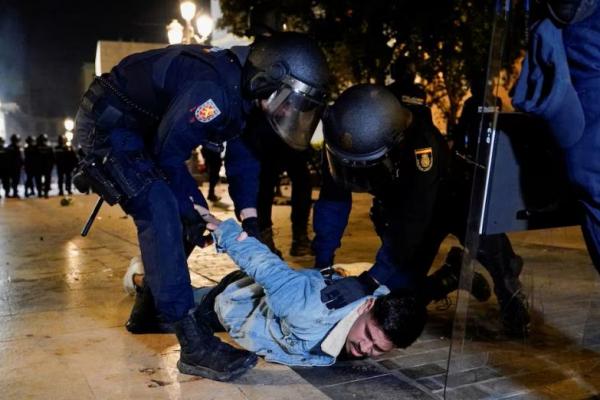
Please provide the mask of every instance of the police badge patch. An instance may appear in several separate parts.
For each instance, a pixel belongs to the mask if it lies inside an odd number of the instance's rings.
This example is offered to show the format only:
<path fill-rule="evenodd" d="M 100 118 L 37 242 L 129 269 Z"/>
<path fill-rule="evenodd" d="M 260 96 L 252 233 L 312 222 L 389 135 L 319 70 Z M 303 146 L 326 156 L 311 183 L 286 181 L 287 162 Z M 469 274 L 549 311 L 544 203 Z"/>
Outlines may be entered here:
<path fill-rule="evenodd" d="M 429 171 L 432 167 L 433 163 L 432 147 L 426 147 L 428 148 L 416 149 L 415 154 L 416 164 L 419 171 L 425 172 Z"/>
<path fill-rule="evenodd" d="M 202 104 L 196 107 L 194 114 L 196 120 L 203 123 L 207 123 L 218 117 L 221 113 L 220 109 L 217 106 L 212 99 L 209 99 Z"/>

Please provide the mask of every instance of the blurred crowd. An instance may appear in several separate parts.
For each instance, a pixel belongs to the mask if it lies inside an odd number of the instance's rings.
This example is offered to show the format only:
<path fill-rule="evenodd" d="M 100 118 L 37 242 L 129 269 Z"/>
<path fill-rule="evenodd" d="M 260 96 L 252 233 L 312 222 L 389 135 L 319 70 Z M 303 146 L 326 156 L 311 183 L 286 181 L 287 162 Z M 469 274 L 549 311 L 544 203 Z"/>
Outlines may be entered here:
<path fill-rule="evenodd" d="M 25 144 L 21 145 L 21 137 L 17 134 L 12 134 L 7 146 L 4 139 L 0 136 L 0 178 L 4 195 L 8 198 L 16 198 L 36 196 L 48 198 L 51 186 L 53 171 L 55 171 L 59 195 L 72 194 L 72 173 L 78 162 L 78 156 L 76 151 L 64 136 L 58 136 L 56 145 L 50 143 L 47 134 L 41 134 L 37 137 L 29 136 L 25 139 Z M 24 183 L 24 194 L 19 191 L 20 183 Z"/>

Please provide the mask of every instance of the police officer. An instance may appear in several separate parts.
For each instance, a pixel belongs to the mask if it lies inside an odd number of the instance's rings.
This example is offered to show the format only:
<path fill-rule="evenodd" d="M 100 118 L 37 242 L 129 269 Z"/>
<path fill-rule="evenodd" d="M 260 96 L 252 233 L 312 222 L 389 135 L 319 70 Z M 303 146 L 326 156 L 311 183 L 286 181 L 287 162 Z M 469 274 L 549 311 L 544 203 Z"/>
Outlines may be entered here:
<path fill-rule="evenodd" d="M 255 112 L 250 117 L 247 127 L 248 134 L 253 140 L 254 146 L 261 164 L 259 193 L 258 198 L 258 217 L 261 234 L 261 239 L 272 251 L 281 256 L 281 252 L 277 249 L 273 239 L 272 207 L 275 194 L 275 190 L 279 183 L 281 173 L 286 170 L 292 186 L 291 203 L 292 243 L 289 253 L 292 256 L 304 256 L 312 253 L 308 236 L 308 223 L 311 205 L 311 194 L 312 190 L 308 166 L 310 146 L 307 141 L 299 147 L 296 143 L 288 143 L 276 134 L 273 128 L 262 114 Z"/>
<path fill-rule="evenodd" d="M 6 148 L 5 147 L 5 141 L 3 137 L 0 137 L 0 180 L 5 192 L 5 196 L 9 196 L 10 187 L 9 170 L 9 165 Z"/>
<path fill-rule="evenodd" d="M 310 148 L 307 140 L 301 143 L 289 142 L 278 136 L 274 129 L 262 113 L 254 111 L 247 122 L 246 132 L 252 142 L 261 166 L 260 170 L 258 202 L 258 220 L 261 233 L 261 241 L 281 257 L 281 253 L 275 244 L 273 234 L 272 210 L 276 189 L 279 189 L 280 177 L 285 170 L 290 180 L 292 190 L 291 201 L 292 244 L 289 252 L 290 256 L 304 256 L 312 253 L 308 233 L 308 222 L 310 213 L 312 189 L 308 164 L 310 156 Z M 249 14 L 249 23 L 248 36 L 254 36 L 257 41 L 271 36 L 283 30 L 283 20 L 279 4 L 268 0 L 252 7 Z"/>
<path fill-rule="evenodd" d="M 57 141 L 57 145 L 55 146 L 54 153 L 58 181 L 59 193 L 60 196 L 64 196 L 64 189 L 70 196 L 72 193 L 71 187 L 72 183 L 72 173 L 77 165 L 78 160 L 75 152 L 71 145 L 68 145 L 64 135 L 59 135 Z"/>
<path fill-rule="evenodd" d="M 38 195 L 40 192 L 40 187 L 36 185 L 38 181 L 36 177 L 40 172 L 39 158 L 37 150 L 37 146 L 35 140 L 31 135 L 26 138 L 26 144 L 24 150 L 24 167 L 26 175 L 25 190 L 25 197 L 34 196 L 37 190 Z"/>
<path fill-rule="evenodd" d="M 39 169 L 36 175 L 36 185 L 38 188 L 38 193 L 39 197 L 48 198 L 51 185 L 52 172 L 54 165 L 54 152 L 52 148 L 48 143 L 48 136 L 45 134 L 40 134 L 36 140 L 37 154 L 39 165 Z"/>
<path fill-rule="evenodd" d="M 392 289 L 400 287 L 421 287 L 427 300 L 439 299 L 458 288 L 458 276 L 460 269 L 460 258 L 455 251 L 451 252 L 445 266 L 427 279 L 426 275 L 444 238 L 450 233 L 463 240 L 467 213 L 456 212 L 454 204 L 468 204 L 467 199 L 453 200 L 454 195 L 451 188 L 450 154 L 444 139 L 429 119 L 418 117 L 424 113 L 414 112 L 403 106 L 389 90 L 376 85 L 359 85 L 346 90 L 324 116 L 325 155 L 324 182 L 319 199 L 315 205 L 313 222 L 316 235 L 313 245 L 316 255 L 316 266 L 328 271 L 341 240 L 350 213 L 352 191 L 368 192 L 374 195 L 371 217 L 382 242 L 373 267 L 359 276 L 335 281 L 322 291 L 322 298 L 329 308 L 339 308 L 366 294 L 371 293 L 381 283 Z M 472 293 L 479 300 L 486 300 L 490 293 L 484 277 L 476 273 Z M 521 315 L 524 319 L 515 329 L 523 329 L 529 320 Z M 478 259 L 487 267 L 491 263 L 478 255 Z M 512 310 L 503 308 L 503 312 L 510 314 Z M 496 286 L 502 283 L 494 279 Z"/>
<path fill-rule="evenodd" d="M 19 134 L 12 134 L 10 138 L 10 145 L 6 148 L 9 167 L 9 172 L 8 172 L 10 183 L 9 185 L 12 190 L 12 195 L 8 195 L 7 191 L 7 197 L 19 198 L 18 188 L 19 182 L 20 184 L 21 171 L 23 164 L 23 158 L 21 150 L 20 141 L 21 140 Z"/>
<path fill-rule="evenodd" d="M 232 198 L 245 230 L 257 236 L 256 205 L 258 164 L 240 134 L 248 111 L 255 105 L 261 108 L 282 137 L 294 138 L 312 134 L 306 131 L 320 115 L 328 73 L 324 55 L 312 40 L 302 34 L 282 33 L 252 46 L 226 50 L 194 45 L 174 46 L 133 55 L 124 59 L 107 75 L 97 78 L 85 95 L 76 119 L 76 137 L 85 154 L 76 183 L 83 190 L 86 182 L 110 204 L 118 203 L 135 220 L 145 272 L 145 287 L 149 288 L 164 321 L 173 323 L 181 348 L 178 367 L 181 372 L 221 380 L 228 380 L 243 373 L 257 362 L 256 355 L 232 347 L 212 337 L 210 329 L 193 311 L 194 304 L 186 258 L 194 245 L 204 245 L 205 222 L 193 206 L 207 204 L 184 164 L 192 150 L 200 145 L 220 152 L 223 142 L 228 141 L 225 162 Z"/>
<path fill-rule="evenodd" d="M 587 247 L 596 269 L 600 272 L 600 156 L 600 52 L 600 5 L 598 0 L 548 0 L 543 3 L 547 8 L 546 18 L 537 24 L 531 40 L 532 47 L 523 66 L 521 76 L 515 88 L 514 105 L 521 110 L 537 114 L 546 121 L 552 134 L 563 151 L 568 176 L 585 211 L 585 217 L 582 226 Z"/>

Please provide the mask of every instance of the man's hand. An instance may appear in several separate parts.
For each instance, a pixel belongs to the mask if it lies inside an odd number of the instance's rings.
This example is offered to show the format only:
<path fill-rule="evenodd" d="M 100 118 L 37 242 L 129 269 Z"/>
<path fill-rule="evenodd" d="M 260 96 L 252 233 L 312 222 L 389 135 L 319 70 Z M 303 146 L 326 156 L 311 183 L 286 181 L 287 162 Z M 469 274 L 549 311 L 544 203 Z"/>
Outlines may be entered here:
<path fill-rule="evenodd" d="M 376 290 L 379 285 L 365 271 L 357 277 L 349 277 L 331 281 L 332 283 L 321 290 L 321 301 L 330 309 L 339 309 L 363 297 L 370 295 Z"/>

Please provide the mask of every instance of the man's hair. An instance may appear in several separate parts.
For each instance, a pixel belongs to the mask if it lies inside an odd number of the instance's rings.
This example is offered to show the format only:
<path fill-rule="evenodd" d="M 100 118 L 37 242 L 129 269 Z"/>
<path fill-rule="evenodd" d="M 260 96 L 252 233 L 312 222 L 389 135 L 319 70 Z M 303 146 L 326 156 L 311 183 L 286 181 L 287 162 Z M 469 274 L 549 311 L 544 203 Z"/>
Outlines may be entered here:
<path fill-rule="evenodd" d="M 393 342 L 398 348 L 405 348 L 409 346 L 419 337 L 423 330 L 427 317 L 426 303 L 413 291 L 406 289 L 397 289 L 384 296 L 377 298 L 372 310 L 372 314 L 375 321 L 383 331 L 387 338 Z"/>

